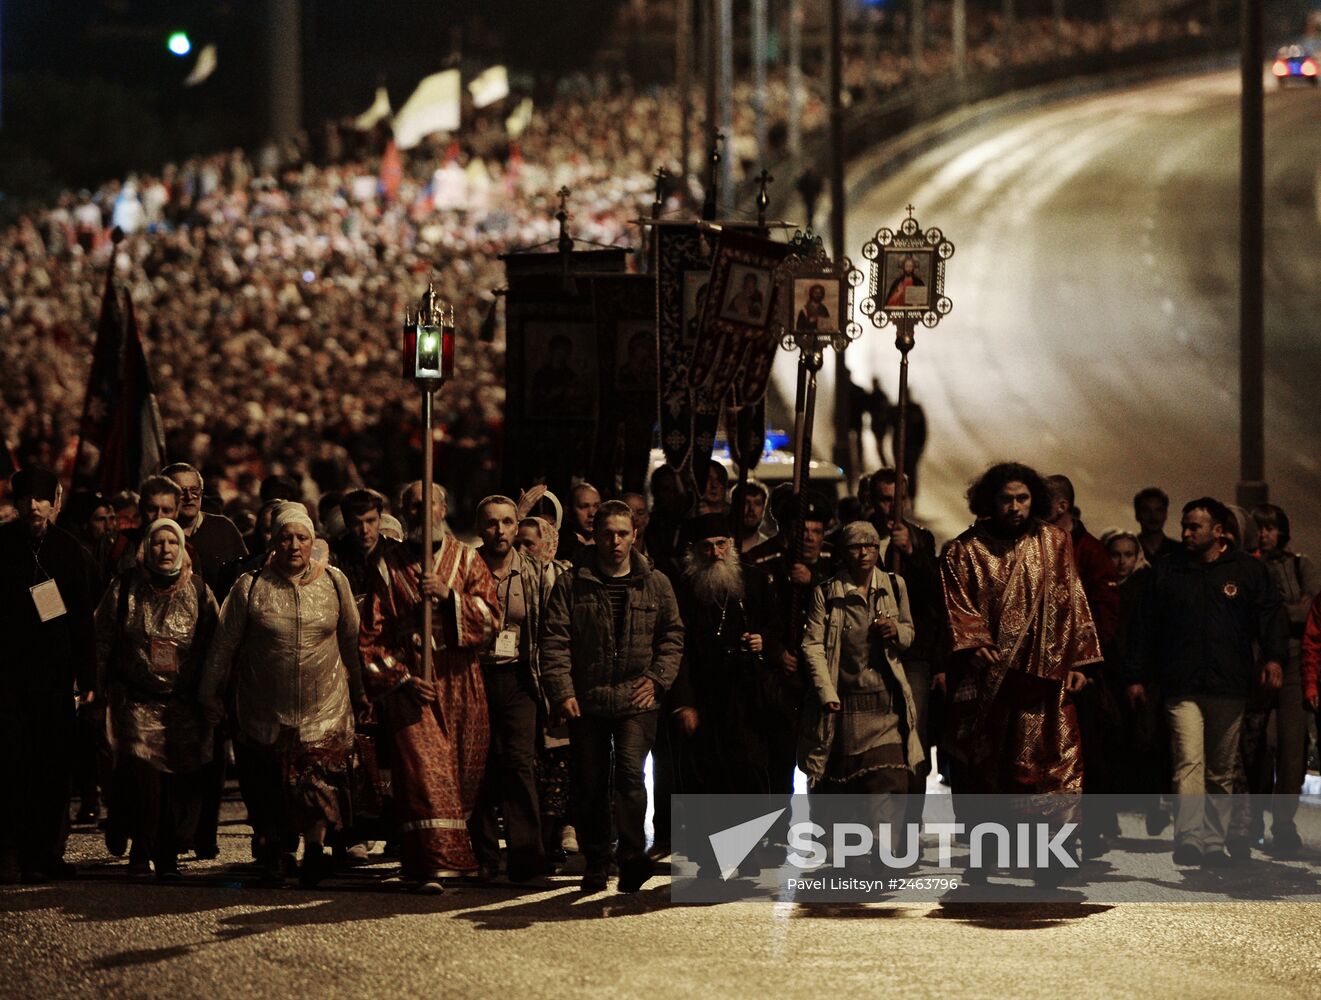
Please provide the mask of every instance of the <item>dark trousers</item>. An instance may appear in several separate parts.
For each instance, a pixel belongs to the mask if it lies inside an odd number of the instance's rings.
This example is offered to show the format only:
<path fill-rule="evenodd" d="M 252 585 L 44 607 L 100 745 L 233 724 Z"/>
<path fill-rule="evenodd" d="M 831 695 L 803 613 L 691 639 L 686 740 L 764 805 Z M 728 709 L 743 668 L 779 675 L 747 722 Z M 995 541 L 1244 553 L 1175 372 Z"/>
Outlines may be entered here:
<path fill-rule="evenodd" d="M 499 865 L 499 812 L 505 816 L 508 869 L 512 877 L 543 871 L 546 859 L 541 833 L 536 774 L 537 700 L 525 667 L 511 665 L 482 668 L 490 723 L 490 740 L 485 770 L 469 826 L 475 854 L 482 866 Z"/>
<path fill-rule="evenodd" d="M 1250 701 L 1244 717 L 1241 740 L 1243 776 L 1236 776 L 1235 792 L 1251 792 L 1251 799 L 1237 801 L 1233 833 L 1256 840 L 1264 836 L 1264 812 L 1269 807 L 1272 814 L 1272 835 L 1296 836 L 1296 815 L 1305 772 L 1306 728 L 1306 708 L 1302 699 L 1301 681 L 1296 672 L 1286 671 L 1285 684 L 1278 692 L 1256 692 Z"/>
<path fill-rule="evenodd" d="M 43 871 L 62 857 L 70 791 L 75 721 L 71 694 L 2 692 L 0 696 L 0 849 L 16 853 L 23 870 Z"/>
<path fill-rule="evenodd" d="M 654 840 L 660 844 L 670 844 L 672 835 L 672 796 L 677 792 L 692 791 L 679 783 L 678 762 L 680 738 L 672 719 L 671 709 L 666 708 L 658 724 L 652 755 L 653 765 L 653 816 Z"/>
<path fill-rule="evenodd" d="M 236 739 L 235 746 L 239 780 L 253 833 L 253 857 L 260 862 L 275 861 L 283 851 L 296 851 L 300 832 L 297 820 L 289 806 L 279 756 L 274 750 L 246 745 Z"/>
<path fill-rule="evenodd" d="M 786 807 L 786 811 L 767 834 L 772 844 L 787 843 L 790 814 L 789 808 L 793 794 L 797 757 L 799 707 L 803 696 L 800 682 L 787 679 L 773 671 L 766 679 L 761 694 L 761 712 L 764 728 L 767 780 L 771 808 Z M 800 672 L 806 669 L 800 665 Z"/>
<path fill-rule="evenodd" d="M 205 851 L 215 847 L 217 843 L 219 816 L 225 781 L 226 758 L 225 745 L 226 738 L 222 729 L 218 726 L 213 735 L 214 743 L 212 760 L 197 771 L 196 780 L 200 795 L 198 820 L 191 839 L 197 851 Z"/>
<path fill-rule="evenodd" d="M 98 703 L 78 712 L 73 765 L 73 790 L 79 801 L 80 812 L 96 814 L 104 797 L 108 802 L 113 768 L 113 761 L 106 736 L 106 714 L 104 706 Z"/>
<path fill-rule="evenodd" d="M 71 692 L 30 692 L 0 691 L 0 850 L 15 854 L 23 870 L 43 872 L 62 858 L 71 780 L 72 752 L 75 736 L 75 717 Z"/>
<path fill-rule="evenodd" d="M 133 841 L 132 853 L 135 858 L 150 859 L 160 865 L 173 866 L 176 859 L 192 838 L 202 806 L 203 788 L 200 779 L 201 771 L 183 775 L 162 772 L 140 758 L 125 756 L 116 767 L 117 808 L 127 816 L 127 830 Z"/>
<path fill-rule="evenodd" d="M 930 663 L 923 661 L 905 662 L 904 669 L 913 699 L 916 716 L 916 729 L 924 754 L 924 760 L 909 776 L 906 804 L 906 821 L 920 824 L 925 802 L 926 779 L 931 772 L 932 748 L 929 721 L 930 714 L 932 669 Z"/>
<path fill-rule="evenodd" d="M 613 786 L 613 811 L 619 839 L 618 858 L 621 868 L 645 859 L 645 818 L 647 799 L 643 770 L 646 757 L 651 751 L 655 740 L 659 709 L 616 718 L 585 716 L 570 722 L 570 734 L 573 766 L 572 791 L 578 840 L 589 871 L 604 871 L 609 861 L 611 829 L 611 791 Z"/>

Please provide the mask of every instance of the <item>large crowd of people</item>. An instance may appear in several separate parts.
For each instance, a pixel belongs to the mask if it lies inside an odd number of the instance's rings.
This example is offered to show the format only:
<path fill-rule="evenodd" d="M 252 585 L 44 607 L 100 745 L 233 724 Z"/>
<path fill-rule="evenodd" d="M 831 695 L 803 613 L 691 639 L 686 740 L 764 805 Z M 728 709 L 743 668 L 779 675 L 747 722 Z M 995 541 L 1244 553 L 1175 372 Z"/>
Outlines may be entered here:
<path fill-rule="evenodd" d="M 1070 479 L 1011 462 L 991 467 L 967 489 L 971 527 L 939 548 L 930 531 L 895 511 L 901 474 L 881 468 L 850 498 L 737 484 L 713 461 L 698 497 L 665 465 L 653 472 L 649 493 L 610 497 L 584 481 L 563 505 L 540 487 L 480 499 L 469 545 L 451 528 L 448 491 L 413 480 L 391 498 L 361 487 L 309 509 L 288 476 L 261 482 L 262 514 L 247 537 L 223 513 L 199 470 L 178 462 L 146 480 L 118 516 L 107 497 L 65 503 L 56 475 L 36 465 L 16 472 L 10 485 L 21 518 L 0 528 L 0 619 L 10 648 L 0 680 L 5 747 L 0 820 L 0 879 L 35 881 L 77 874 L 62 857 L 71 822 L 100 825 L 107 849 L 135 875 L 179 879 L 179 858 L 214 859 L 225 773 L 238 778 L 258 878 L 273 886 L 292 876 L 310 888 L 343 867 L 397 857 L 401 876 L 422 892 L 442 892 L 453 879 L 537 883 L 581 852 L 583 891 L 638 891 L 668 851 L 672 792 L 789 797 L 800 769 L 823 812 L 839 792 L 866 796 L 881 823 L 899 807 L 917 821 L 934 758 L 956 795 L 1052 796 L 1082 813 L 1077 855 L 1100 858 L 1115 846 L 1120 816 L 1107 792 L 1133 796 L 1153 837 L 1174 823 L 1173 863 L 1210 868 L 1249 861 L 1257 850 L 1294 858 L 1303 847 L 1296 820 L 1321 672 L 1321 569 L 1291 548 L 1287 512 L 1267 503 L 1248 512 L 1202 496 L 1182 504 L 1178 540 L 1164 534 L 1171 501 L 1155 486 L 1134 497 L 1134 527 L 1095 537 L 1084 526 Z M 739 869 L 746 875 L 783 862 L 783 828 Z M 655 838 L 645 839 L 647 756 L 655 760 Z M 422 558 L 427 505 L 433 530 L 430 563 Z M 720 873 L 715 858 L 697 858 L 701 876 Z"/>
<path fill-rule="evenodd" d="M 0 241 L 0 434 L 21 460 L 67 471 L 73 460 L 105 271 L 111 265 L 137 306 L 172 456 L 199 467 L 227 502 L 254 514 L 260 478 L 275 471 L 296 476 L 313 503 L 322 491 L 401 480 L 411 472 L 408 449 L 420 436 L 409 388 L 394 376 L 397 332 L 405 310 L 432 280 L 440 297 L 456 304 L 461 343 L 458 372 L 468 391 L 441 396 L 438 460 L 465 513 L 490 487 L 501 439 L 504 353 L 500 324 L 486 322 L 504 278 L 498 255 L 555 238 L 555 191 L 570 187 L 571 231 L 582 240 L 637 246 L 641 239 L 631 220 L 647 214 L 657 166 L 676 172 L 682 122 L 673 87 L 644 87 L 584 74 L 564 79 L 515 139 L 508 134 L 502 105 L 471 114 L 459 134 L 432 138 L 403 154 L 397 187 L 382 170 L 387 132 L 360 133 L 339 122 L 298 140 L 196 158 L 64 196 L 6 228 Z M 851 34 L 845 81 L 855 102 L 948 72 L 952 50 L 937 6 L 923 64 L 915 68 L 902 32 Z M 1015 25 L 1015 51 L 1029 61 L 1130 46 L 1194 30 L 1166 18 L 1139 22 L 1105 22 L 1024 20 Z M 757 171 L 752 85 L 741 78 L 734 92 L 734 158 L 740 177 Z M 993 69 L 1001 57 L 996 24 L 975 16 L 969 29 L 971 69 Z M 782 147 L 789 95 L 783 66 L 771 73 L 767 109 L 771 134 Z M 803 130 L 808 135 L 826 122 L 822 72 L 804 74 Z M 705 168 L 700 114 L 692 115 L 690 145 L 697 177 Z M 115 251 L 109 236 L 116 225 L 128 235 Z"/>

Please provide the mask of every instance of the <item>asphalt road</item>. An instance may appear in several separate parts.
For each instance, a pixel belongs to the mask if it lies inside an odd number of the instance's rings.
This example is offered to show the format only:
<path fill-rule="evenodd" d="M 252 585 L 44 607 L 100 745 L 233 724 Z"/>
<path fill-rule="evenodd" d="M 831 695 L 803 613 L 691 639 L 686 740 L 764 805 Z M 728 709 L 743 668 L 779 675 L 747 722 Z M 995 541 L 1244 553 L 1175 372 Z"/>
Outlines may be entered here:
<path fill-rule="evenodd" d="M 337 878 L 316 891 L 248 887 L 247 832 L 232 804 L 222 829 L 222 858 L 212 863 L 184 863 L 184 882 L 166 886 L 128 878 L 123 860 L 108 859 L 95 832 L 76 832 L 68 856 L 86 865 L 83 881 L 0 890 L 0 981 L 5 995 L 17 997 L 241 997 L 248 998 L 437 996 L 454 997 L 756 997 L 761 996 L 1078 997 L 1313 997 L 1321 993 L 1321 911 L 1307 903 L 1124 904 L 1115 906 L 1087 903 L 833 905 L 756 902 L 671 906 L 666 878 L 655 880 L 637 895 L 580 895 L 573 877 L 556 878 L 545 889 L 464 888 L 439 897 L 418 897 L 389 880 L 389 862 Z"/>
<path fill-rule="evenodd" d="M 847 215 L 850 256 L 861 262 L 861 246 L 881 226 L 898 227 L 910 202 L 920 223 L 939 226 L 958 248 L 947 268 L 947 290 L 955 308 L 936 330 L 919 330 L 910 368 L 914 398 L 923 404 L 931 427 L 917 511 L 943 538 L 955 534 L 971 520 L 961 497 L 967 482 L 992 461 L 1011 458 L 1072 476 L 1087 525 L 1095 531 L 1132 523 L 1130 497 L 1141 487 L 1158 483 L 1178 502 L 1207 493 L 1232 500 L 1238 475 L 1238 81 L 1235 73 L 1216 73 L 1085 98 L 1003 117 L 928 152 L 850 203 Z M 1321 372 L 1321 235 L 1317 169 L 1321 161 L 1321 93 L 1309 88 L 1278 92 L 1272 83 L 1266 93 L 1267 474 L 1273 499 L 1290 511 L 1300 551 L 1321 552 L 1321 422 L 1316 401 Z M 868 326 L 847 357 L 857 384 L 879 375 L 892 399 L 897 389 L 898 357 L 891 335 Z M 793 376 L 787 357 L 777 375 L 782 385 Z M 830 391 L 824 390 L 819 413 L 829 414 Z M 822 418 L 818 443 L 829 436 L 829 418 Z"/>

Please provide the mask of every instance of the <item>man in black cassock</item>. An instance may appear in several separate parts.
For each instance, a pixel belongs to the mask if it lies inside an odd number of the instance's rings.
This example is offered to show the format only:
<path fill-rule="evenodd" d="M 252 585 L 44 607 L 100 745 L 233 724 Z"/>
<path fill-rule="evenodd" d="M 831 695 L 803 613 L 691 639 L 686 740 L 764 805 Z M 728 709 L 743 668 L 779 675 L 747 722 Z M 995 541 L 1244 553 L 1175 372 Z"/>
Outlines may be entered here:
<path fill-rule="evenodd" d="M 95 649 L 87 557 L 75 537 L 52 523 L 58 486 L 55 475 L 35 466 L 13 474 L 10 491 L 20 517 L 0 527 L 0 638 L 6 651 L 0 658 L 0 882 L 38 882 L 74 874 L 72 866 L 63 861 L 63 830 L 68 805 L 75 723 L 75 680 L 79 698 L 88 703 L 94 699 Z"/>

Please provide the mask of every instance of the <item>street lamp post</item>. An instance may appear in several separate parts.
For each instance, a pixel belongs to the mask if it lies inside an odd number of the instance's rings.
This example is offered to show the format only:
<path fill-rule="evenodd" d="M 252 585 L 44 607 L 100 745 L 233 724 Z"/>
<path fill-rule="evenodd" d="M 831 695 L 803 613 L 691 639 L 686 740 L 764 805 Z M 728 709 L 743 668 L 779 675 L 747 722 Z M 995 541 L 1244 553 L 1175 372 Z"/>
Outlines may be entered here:
<path fill-rule="evenodd" d="M 1236 492 L 1239 505 L 1250 508 L 1268 500 L 1264 460 L 1264 246 L 1263 85 L 1262 81 L 1263 27 L 1262 0 L 1242 0 L 1241 24 L 1240 314 L 1240 474 Z"/>
<path fill-rule="evenodd" d="M 454 375 L 455 337 L 455 312 L 453 307 L 440 300 L 430 285 L 419 301 L 416 312 L 405 311 L 402 348 L 402 376 L 416 383 L 422 395 L 423 439 L 422 504 L 423 510 L 421 571 L 425 573 L 432 569 L 434 532 L 433 495 L 434 462 L 433 449 L 435 393 Z M 430 601 L 422 601 L 422 677 L 429 682 L 433 678 L 432 621 L 432 605 Z"/>

